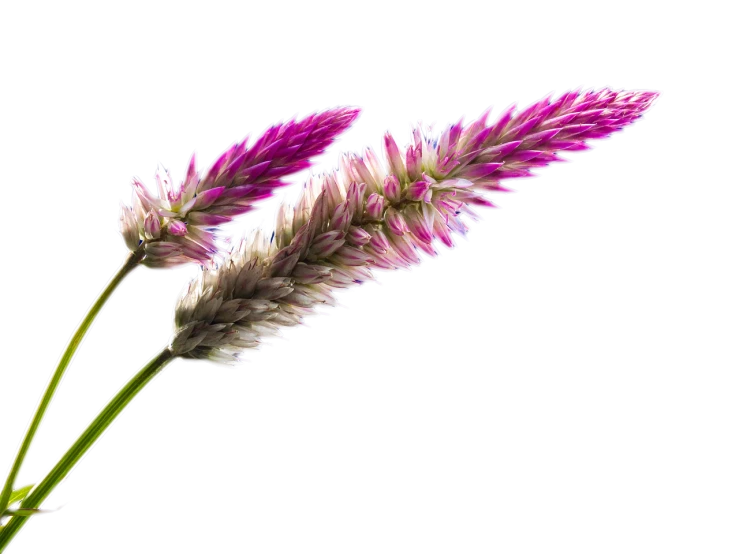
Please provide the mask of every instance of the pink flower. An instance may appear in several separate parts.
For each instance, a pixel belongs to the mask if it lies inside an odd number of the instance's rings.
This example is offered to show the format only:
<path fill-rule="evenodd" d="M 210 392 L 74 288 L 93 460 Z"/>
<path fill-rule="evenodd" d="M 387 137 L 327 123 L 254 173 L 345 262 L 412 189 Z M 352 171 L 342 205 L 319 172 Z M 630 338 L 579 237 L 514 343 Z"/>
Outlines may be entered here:
<path fill-rule="evenodd" d="M 220 267 L 204 269 L 199 280 L 192 283 L 176 309 L 176 333 L 171 346 L 175 355 L 230 361 L 241 349 L 257 346 L 261 336 L 285 325 L 296 325 L 319 304 L 332 302 L 332 290 L 372 278 L 371 269 L 392 269 L 420 262 L 419 250 L 434 256 L 436 240 L 451 247 L 453 234 L 467 231 L 463 216 L 472 214 L 473 205 L 493 206 L 483 195 L 490 191 L 503 191 L 500 180 L 531 175 L 529 170 L 559 160 L 556 151 L 588 148 L 585 140 L 604 137 L 637 119 L 653 101 L 657 93 L 600 91 L 570 92 L 554 100 L 545 99 L 517 113 L 510 109 L 491 125 L 486 125 L 486 115 L 469 125 L 452 125 L 439 137 L 425 137 L 417 129 L 404 157 L 391 136 L 385 135 L 386 167 L 368 150 L 363 157 L 345 156 L 338 171 L 310 181 L 296 207 L 283 206 L 270 241 L 260 233 L 240 245 Z"/>
<path fill-rule="evenodd" d="M 452 233 L 464 239 L 471 228 L 461 215 L 472 221 L 482 221 L 478 208 L 501 209 L 486 194 L 511 194 L 519 191 L 503 182 L 539 177 L 535 171 L 557 164 L 570 163 L 574 160 L 563 155 L 589 151 L 596 147 L 591 143 L 608 139 L 636 123 L 661 98 L 662 92 L 655 90 L 618 90 L 608 87 L 583 91 L 580 87 L 564 92 L 555 98 L 553 91 L 516 113 L 517 102 L 507 106 L 491 124 L 492 105 L 466 125 L 463 116 L 434 135 L 434 123 L 425 126 L 422 121 L 410 125 L 407 145 L 403 145 L 390 130 L 382 135 L 383 169 L 371 146 L 365 146 L 361 155 L 345 151 L 339 158 L 339 169 L 331 178 L 356 194 L 361 183 L 367 196 L 352 201 L 356 206 L 355 214 L 366 213 L 372 217 L 365 221 L 353 220 L 371 235 L 380 232 L 392 240 L 388 252 L 380 252 L 372 241 L 367 247 L 376 255 L 374 268 L 389 271 L 396 269 L 408 270 L 415 262 L 416 250 L 432 257 L 438 256 L 434 240 L 446 248 L 456 248 Z M 382 224 L 370 225 L 383 198 L 386 211 Z"/>
<path fill-rule="evenodd" d="M 142 263 L 152 267 L 166 267 L 194 261 L 201 263 L 207 262 L 216 251 L 213 228 L 251 210 L 258 201 L 270 197 L 277 188 L 285 185 L 284 177 L 311 166 L 310 158 L 321 154 L 338 134 L 347 129 L 358 115 L 359 110 L 348 108 L 339 108 L 312 115 L 300 121 L 291 121 L 271 127 L 250 147 L 245 140 L 233 146 L 223 153 L 202 178 L 196 170 L 194 155 L 190 162 L 186 178 L 175 188 L 167 171 L 160 167 L 155 176 L 158 195 L 153 195 L 138 179 L 133 182 L 134 192 L 132 206 L 122 206 L 121 231 L 128 247 L 133 251 L 143 248 L 145 253 Z"/>
<path fill-rule="evenodd" d="M 588 149 L 585 140 L 605 137 L 634 121 L 647 109 L 657 96 L 655 92 L 618 92 L 605 89 L 597 91 L 581 92 L 577 91 L 569 92 L 553 100 L 548 97 L 517 113 L 512 106 L 492 125 L 486 125 L 487 113 L 465 128 L 459 123 L 449 127 L 434 144 L 423 145 L 418 134 L 414 145 L 407 152 L 423 149 L 428 152 L 423 170 L 436 181 L 455 177 L 474 181 L 477 189 L 487 184 L 497 191 L 499 181 L 503 179 L 529 176 L 532 169 L 561 159 L 556 156 L 556 151 Z"/>

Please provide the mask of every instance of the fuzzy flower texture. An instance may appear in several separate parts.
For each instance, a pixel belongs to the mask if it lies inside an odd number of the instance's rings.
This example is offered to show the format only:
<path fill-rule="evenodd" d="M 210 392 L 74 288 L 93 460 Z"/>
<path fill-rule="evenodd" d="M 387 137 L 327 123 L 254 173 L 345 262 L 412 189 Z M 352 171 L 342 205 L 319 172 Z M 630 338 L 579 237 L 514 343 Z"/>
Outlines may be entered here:
<path fill-rule="evenodd" d="M 339 170 L 310 180 L 295 207 L 282 206 L 272 237 L 259 233 L 233 250 L 222 266 L 204 269 L 182 298 L 176 308 L 175 333 L 170 348 L 178 356 L 233 361 L 240 350 L 257 346 L 262 336 L 273 333 L 281 326 L 296 325 L 319 304 L 332 304 L 332 290 L 371 279 L 371 269 L 407 267 L 420 261 L 419 252 L 436 255 L 435 241 L 452 247 L 452 234 L 467 232 L 463 216 L 474 216 L 473 206 L 493 206 L 483 195 L 488 192 L 505 191 L 501 180 L 530 176 L 532 169 L 560 160 L 557 151 L 587 149 L 586 140 L 608 136 L 639 118 L 658 95 L 651 92 L 620 92 L 605 90 L 583 92 L 573 91 L 554 99 L 549 97 L 521 111 L 510 108 L 492 125 L 486 124 L 487 114 L 467 126 L 457 122 L 436 138 L 414 131 L 412 143 L 403 155 L 391 135 L 384 136 L 385 165 L 368 149 L 362 158 L 353 154 L 342 158 Z"/>
<path fill-rule="evenodd" d="M 250 211 L 257 201 L 270 197 L 276 188 L 286 184 L 281 178 L 311 166 L 309 158 L 320 155 L 336 136 L 348 128 L 360 112 L 356 109 L 340 108 L 316 114 L 299 121 L 291 121 L 271 127 L 252 146 L 247 147 L 247 138 L 224 152 L 202 178 L 197 173 L 193 155 L 185 178 L 179 187 L 174 187 L 167 171 L 159 167 L 155 177 L 158 193 L 157 198 L 138 180 L 134 178 L 132 206 L 121 206 L 121 232 L 129 249 L 134 252 L 143 250 L 143 264 L 152 267 L 167 267 L 192 261 L 202 263 L 209 261 L 217 251 L 214 233 L 215 228 L 236 216 Z"/>

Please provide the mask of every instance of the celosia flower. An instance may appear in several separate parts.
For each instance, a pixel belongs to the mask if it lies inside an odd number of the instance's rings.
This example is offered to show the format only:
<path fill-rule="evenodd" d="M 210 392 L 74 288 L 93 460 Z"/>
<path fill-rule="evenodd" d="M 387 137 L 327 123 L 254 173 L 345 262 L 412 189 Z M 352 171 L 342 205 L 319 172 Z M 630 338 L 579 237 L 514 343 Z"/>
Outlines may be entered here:
<path fill-rule="evenodd" d="M 493 106 L 488 107 L 479 117 L 465 125 L 463 116 L 434 136 L 434 125 L 410 124 L 407 145 L 402 145 L 390 130 L 382 135 L 383 168 L 371 146 L 365 146 L 361 155 L 351 152 L 340 154 L 337 181 L 345 187 L 354 182 L 366 184 L 366 192 L 374 201 L 369 218 L 364 220 L 366 232 L 388 239 L 391 248 L 372 244 L 364 248 L 376 259 L 372 269 L 387 271 L 410 270 L 421 262 L 416 249 L 432 258 L 438 257 L 435 241 L 448 250 L 457 247 L 453 234 L 465 239 L 471 228 L 459 215 L 474 222 L 481 221 L 478 208 L 497 209 L 501 208 L 482 193 L 509 194 L 518 192 L 502 182 L 535 178 L 540 176 L 532 171 L 573 160 L 561 155 L 586 152 L 596 148 L 591 142 L 605 140 L 631 126 L 653 107 L 663 93 L 652 90 L 618 90 L 608 87 L 583 91 L 580 86 L 554 97 L 554 90 L 516 113 L 517 102 L 506 107 L 490 126 L 488 122 Z M 383 196 L 386 210 L 379 219 L 375 211 L 379 201 L 373 194 Z"/>
<path fill-rule="evenodd" d="M 229 361 L 242 349 L 257 346 L 261 336 L 283 325 L 295 325 L 318 304 L 332 304 L 332 290 L 371 279 L 371 268 L 398 268 L 420 262 L 419 250 L 435 256 L 435 239 L 451 247 L 453 233 L 464 233 L 467 229 L 462 216 L 472 214 L 472 205 L 492 206 L 482 193 L 507 190 L 499 183 L 505 179 L 529 176 L 531 169 L 559 160 L 556 151 L 586 149 L 585 140 L 606 136 L 637 119 L 656 97 L 656 92 L 569 92 L 552 101 L 549 97 L 517 113 L 509 109 L 492 125 L 486 125 L 486 115 L 469 125 L 454 124 L 437 138 L 425 137 L 417 129 L 404 157 L 390 135 L 385 136 L 386 168 L 369 149 L 363 157 L 347 156 L 342 159 L 339 171 L 310 181 L 295 208 L 283 207 L 270 240 L 260 234 L 241 244 L 220 267 L 205 269 L 177 305 L 176 330 L 171 348 L 175 355 Z"/>
<path fill-rule="evenodd" d="M 257 201 L 270 197 L 276 188 L 284 185 L 283 177 L 311 166 L 309 158 L 320 155 L 336 136 L 348 128 L 360 112 L 356 109 L 340 108 L 312 115 L 300 121 L 291 121 L 271 127 L 252 146 L 246 147 L 247 139 L 233 146 L 220 156 L 202 179 L 198 174 L 193 155 L 185 178 L 178 187 L 173 186 L 169 173 L 160 166 L 155 177 L 158 196 L 153 195 L 137 178 L 133 182 L 133 206 L 122 206 L 121 219 L 121 231 L 128 247 L 132 252 L 143 248 L 145 256 L 141 263 L 153 267 L 171 266 L 193 261 L 202 263 L 208 261 L 216 251 L 213 228 L 251 209 Z"/>
<path fill-rule="evenodd" d="M 570 92 L 554 100 L 547 98 L 518 113 L 509 108 L 494 125 L 486 125 L 486 115 L 469 125 L 454 124 L 437 138 L 414 131 L 413 142 L 402 155 L 393 138 L 386 134 L 384 147 L 387 167 L 368 149 L 363 157 L 344 156 L 338 171 L 310 180 L 295 208 L 283 206 L 269 240 L 258 232 L 249 242 L 245 241 L 219 266 L 207 265 L 177 305 L 173 340 L 122 388 L 44 479 L 34 487 L 15 489 L 14 481 L 36 429 L 74 351 L 103 302 L 129 270 L 141 262 L 154 266 L 172 265 L 189 260 L 207 261 L 213 249 L 212 227 L 250 209 L 254 202 L 272 194 L 284 175 L 308 166 L 307 158 L 318 153 L 358 115 L 355 110 L 340 109 L 274 127 L 248 149 L 243 141 L 226 152 L 201 180 L 192 161 L 184 182 L 175 190 L 166 171 L 157 173 L 158 199 L 135 181 L 134 208 L 123 208 L 122 232 L 133 253 L 80 326 L 49 384 L 0 495 L 0 516 L 11 516 L 0 532 L 0 551 L 126 405 L 162 368 L 177 356 L 232 361 L 242 349 L 258 346 L 262 336 L 284 325 L 295 325 L 318 304 L 332 304 L 332 290 L 371 279 L 374 267 L 390 269 L 419 263 L 419 250 L 435 256 L 435 241 L 452 246 L 452 234 L 466 232 L 464 218 L 474 205 L 491 206 L 484 193 L 505 190 L 500 181 L 530 175 L 531 169 L 558 160 L 557 151 L 585 149 L 587 139 L 604 137 L 637 119 L 656 97 L 655 92 Z M 21 502 L 18 509 L 7 509 L 15 502 Z"/>

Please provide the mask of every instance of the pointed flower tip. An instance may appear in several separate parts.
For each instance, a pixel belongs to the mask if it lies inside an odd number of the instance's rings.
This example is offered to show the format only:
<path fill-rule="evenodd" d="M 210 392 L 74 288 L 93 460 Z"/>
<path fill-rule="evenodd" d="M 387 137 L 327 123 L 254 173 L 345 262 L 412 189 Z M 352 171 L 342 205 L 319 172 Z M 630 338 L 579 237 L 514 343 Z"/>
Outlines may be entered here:
<path fill-rule="evenodd" d="M 660 101 L 660 100 L 664 94 L 664 92 L 660 90 L 653 90 L 651 95 L 648 96 L 649 103 L 653 105 Z"/>
<path fill-rule="evenodd" d="M 345 108 L 346 112 L 353 118 L 354 118 L 358 117 L 361 113 L 361 108 L 353 106 L 349 106 Z"/>
<path fill-rule="evenodd" d="M 492 111 L 492 105 L 484 110 L 478 120 L 482 125 L 485 125 Z"/>

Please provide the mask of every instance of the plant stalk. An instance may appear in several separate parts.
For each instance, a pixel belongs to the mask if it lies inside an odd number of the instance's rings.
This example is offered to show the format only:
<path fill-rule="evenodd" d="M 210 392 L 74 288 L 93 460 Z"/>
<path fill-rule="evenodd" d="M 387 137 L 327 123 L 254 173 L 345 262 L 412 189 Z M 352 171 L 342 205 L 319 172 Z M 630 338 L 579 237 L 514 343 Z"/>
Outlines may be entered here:
<path fill-rule="evenodd" d="M 144 256 L 143 248 L 131 253 L 122 267 L 118 271 L 93 305 L 75 332 L 62 356 L 38 406 L 17 454 L 0 495 L 0 515 L 4 513 L 8 506 L 8 502 L 14 486 L 16 478 L 41 421 L 60 382 L 67 368 L 90 326 L 101 309 L 113 292 L 126 276 L 137 266 Z"/>
<path fill-rule="evenodd" d="M 31 492 L 21 504 L 20 509 L 36 509 L 63 479 L 118 415 L 145 385 L 151 381 L 175 356 L 167 347 L 155 357 L 134 376 L 108 404 L 88 427 L 48 474 Z M 1 553 L 30 516 L 17 514 L 12 516 L 7 524 L 0 529 L 0 551 Z"/>

